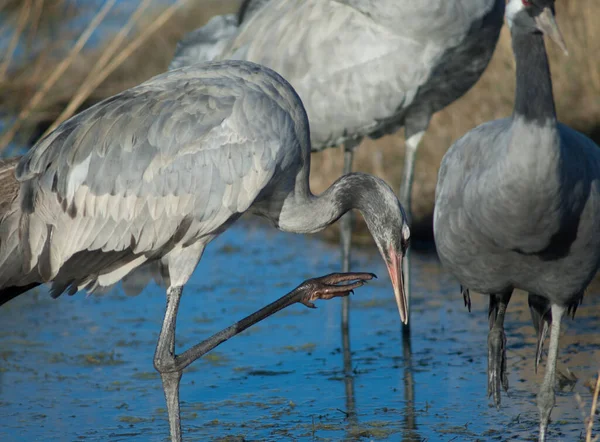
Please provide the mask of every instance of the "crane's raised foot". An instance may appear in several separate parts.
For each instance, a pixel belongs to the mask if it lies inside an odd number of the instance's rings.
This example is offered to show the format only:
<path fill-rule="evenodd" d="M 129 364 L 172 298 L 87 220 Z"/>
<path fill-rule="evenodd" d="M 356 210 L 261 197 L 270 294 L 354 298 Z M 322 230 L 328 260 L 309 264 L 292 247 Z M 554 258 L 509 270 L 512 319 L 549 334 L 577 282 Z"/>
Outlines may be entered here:
<path fill-rule="evenodd" d="M 298 298 L 296 302 L 299 302 L 310 308 L 316 308 L 313 302 L 320 299 L 327 300 L 337 297 L 344 297 L 354 292 L 353 289 L 361 287 L 369 280 L 376 278 L 376 275 L 371 273 L 334 273 L 318 278 L 310 279 L 304 282 L 296 289 Z"/>
<path fill-rule="evenodd" d="M 488 337 L 488 397 L 493 397 L 494 403 L 498 408 L 501 403 L 501 392 L 500 387 L 502 386 L 506 392 L 508 389 L 507 365 L 506 360 L 506 337 L 503 329 L 494 327 L 490 331 Z"/>

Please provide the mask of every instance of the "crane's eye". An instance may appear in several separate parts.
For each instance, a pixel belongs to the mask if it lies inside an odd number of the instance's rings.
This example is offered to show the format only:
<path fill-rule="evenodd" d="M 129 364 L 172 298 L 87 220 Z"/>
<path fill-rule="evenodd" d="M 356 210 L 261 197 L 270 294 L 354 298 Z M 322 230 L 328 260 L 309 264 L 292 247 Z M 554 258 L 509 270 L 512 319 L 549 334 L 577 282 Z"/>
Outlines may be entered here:
<path fill-rule="evenodd" d="M 401 241 L 401 245 L 403 253 L 407 250 L 410 244 L 410 230 L 407 224 L 404 224 L 402 228 Z"/>

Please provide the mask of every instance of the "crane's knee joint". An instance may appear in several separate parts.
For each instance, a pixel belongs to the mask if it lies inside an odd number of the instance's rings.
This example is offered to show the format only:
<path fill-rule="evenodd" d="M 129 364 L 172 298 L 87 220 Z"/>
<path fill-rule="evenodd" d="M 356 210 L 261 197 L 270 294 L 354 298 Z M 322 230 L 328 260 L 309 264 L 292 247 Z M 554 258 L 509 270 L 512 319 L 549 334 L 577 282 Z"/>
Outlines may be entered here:
<path fill-rule="evenodd" d="M 176 361 L 175 357 L 167 358 L 159 357 L 155 357 L 154 362 L 154 366 L 156 370 L 161 374 L 170 373 L 179 371 L 177 367 Z"/>

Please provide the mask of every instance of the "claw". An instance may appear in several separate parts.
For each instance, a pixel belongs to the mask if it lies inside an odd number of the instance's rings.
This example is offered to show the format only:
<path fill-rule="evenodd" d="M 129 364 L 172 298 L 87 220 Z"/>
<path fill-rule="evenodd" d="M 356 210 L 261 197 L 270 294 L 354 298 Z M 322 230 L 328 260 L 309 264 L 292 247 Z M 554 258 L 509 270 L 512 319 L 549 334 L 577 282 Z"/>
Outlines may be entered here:
<path fill-rule="evenodd" d="M 345 297 L 354 293 L 354 289 L 361 287 L 369 280 L 375 277 L 373 273 L 334 273 L 322 277 L 306 280 L 298 289 L 303 289 L 299 302 L 310 308 L 316 308 L 312 301 L 320 300 L 328 300 L 337 297 Z"/>
<path fill-rule="evenodd" d="M 371 273 L 360 273 L 350 272 L 348 273 L 334 273 L 323 276 L 318 278 L 315 278 L 311 281 L 316 281 L 325 284 L 332 285 L 347 281 L 358 280 L 368 281 L 374 278 L 377 278 L 375 274 Z"/>

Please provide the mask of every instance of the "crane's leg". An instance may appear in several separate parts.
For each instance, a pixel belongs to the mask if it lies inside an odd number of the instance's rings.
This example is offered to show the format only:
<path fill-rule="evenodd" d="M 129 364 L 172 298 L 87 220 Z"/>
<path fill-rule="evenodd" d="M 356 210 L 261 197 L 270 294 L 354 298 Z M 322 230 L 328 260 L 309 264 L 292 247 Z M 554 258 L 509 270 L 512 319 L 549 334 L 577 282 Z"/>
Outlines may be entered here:
<path fill-rule="evenodd" d="M 175 344 L 175 335 L 176 319 L 183 287 L 179 286 L 177 287 L 169 287 L 167 291 L 167 304 L 163 324 L 157 345 L 154 357 L 154 366 L 161 376 L 167 407 L 171 438 L 172 442 L 177 442 L 181 441 L 180 407 L 179 398 L 179 386 L 182 373 L 182 369 L 178 370 L 176 365 Z"/>
<path fill-rule="evenodd" d="M 154 358 L 154 366 L 161 376 L 167 405 L 172 442 L 181 442 L 180 406 L 179 401 L 179 385 L 183 370 L 194 361 L 225 341 L 243 331 L 254 324 L 295 303 L 301 303 L 310 308 L 315 308 L 313 301 L 320 299 L 326 300 L 336 297 L 346 297 L 356 288 L 360 287 L 376 275 L 368 273 L 335 273 L 306 281 L 283 297 L 196 345 L 179 355 L 175 355 L 175 333 L 176 319 L 183 287 L 170 287 L 167 291 L 167 305 L 165 315 Z"/>
<path fill-rule="evenodd" d="M 423 130 L 416 130 L 410 121 L 406 121 L 405 131 L 406 135 L 405 148 L 405 157 L 401 185 L 399 193 L 401 202 L 406 212 L 410 226 L 412 226 L 412 203 L 411 199 L 414 174 L 414 168 L 416 153 L 418 147 L 425 133 L 429 121 L 428 119 L 425 125 L 415 123 L 415 127 L 423 127 Z M 410 246 L 403 261 L 403 269 L 405 289 L 405 294 L 408 308 L 407 311 L 410 312 L 411 287 L 411 272 L 410 274 L 411 251 Z M 403 324 L 403 334 L 408 335 L 410 331 L 410 319 L 407 324 Z"/>
<path fill-rule="evenodd" d="M 508 392 L 508 386 L 506 352 L 506 336 L 504 330 L 504 321 L 506 310 L 513 292 L 502 294 L 491 294 L 489 308 L 489 322 L 490 330 L 488 336 L 488 397 L 493 395 L 495 405 L 499 408 L 501 401 L 501 396 L 500 385 Z"/>
<path fill-rule="evenodd" d="M 548 356 L 544 378 L 539 392 L 537 397 L 538 407 L 540 414 L 540 428 L 539 441 L 544 442 L 545 440 L 551 412 L 555 404 L 555 393 L 554 389 L 555 383 L 555 374 L 558 351 L 560 329 L 562 317 L 565 311 L 565 307 L 554 304 L 551 307 L 552 319 L 550 341 L 548 352 Z"/>
<path fill-rule="evenodd" d="M 543 344 L 547 334 L 548 328 L 552 321 L 551 306 L 549 301 L 544 297 L 531 293 L 528 296 L 528 303 L 534 327 L 536 331 L 537 339 L 535 362 L 535 371 L 537 374 L 538 367 L 541 360 L 543 348 Z"/>
<path fill-rule="evenodd" d="M 350 272 L 351 247 L 352 232 L 354 221 L 354 214 L 352 210 L 341 218 L 340 234 L 342 261 L 342 272 Z M 354 151 L 360 143 L 361 139 L 347 141 L 344 145 L 344 158 L 343 175 L 348 174 L 352 172 L 352 167 Z M 349 324 L 349 298 L 342 299 L 342 333 L 344 339 L 344 329 L 348 336 Z"/>

